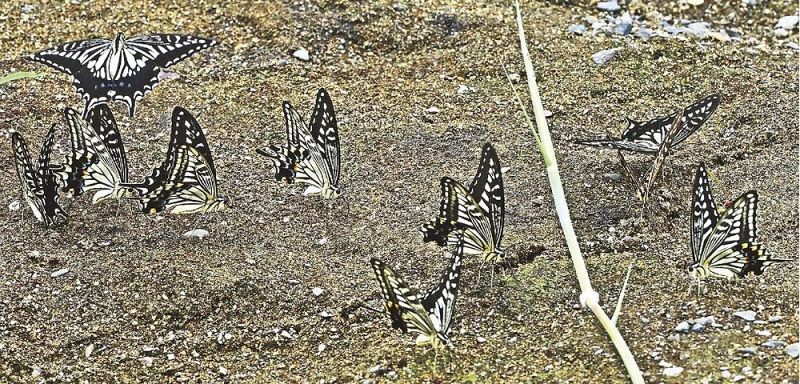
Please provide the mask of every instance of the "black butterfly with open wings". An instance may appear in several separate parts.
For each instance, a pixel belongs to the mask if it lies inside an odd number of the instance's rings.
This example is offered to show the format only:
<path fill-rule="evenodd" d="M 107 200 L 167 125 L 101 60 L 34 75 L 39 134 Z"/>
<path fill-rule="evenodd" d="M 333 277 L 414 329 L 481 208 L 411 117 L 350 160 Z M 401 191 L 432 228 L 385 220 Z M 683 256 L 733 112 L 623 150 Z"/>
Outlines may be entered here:
<path fill-rule="evenodd" d="M 375 275 L 380 285 L 384 301 L 384 307 L 389 312 L 393 328 L 402 330 L 404 334 L 412 331 L 419 334 L 416 340 L 417 345 L 430 344 L 435 348 L 451 345 L 448 334 L 452 321 L 456 297 L 458 292 L 462 258 L 464 250 L 463 242 L 459 242 L 451 256 L 450 264 L 437 285 L 421 298 L 394 270 L 375 257 L 370 260 Z"/>
<path fill-rule="evenodd" d="M 500 248 L 504 225 L 504 192 L 500 162 L 496 152 L 491 144 L 486 143 L 483 148 L 481 159 L 478 170 L 468 190 L 460 183 L 448 177 L 441 178 L 442 195 L 438 218 L 422 226 L 423 241 L 434 241 L 440 245 L 455 244 L 463 229 L 464 245 L 464 253 L 468 255 L 480 255 L 484 260 L 491 261 L 502 260 L 505 256 L 504 250 Z"/>
<path fill-rule="evenodd" d="M 122 183 L 123 187 L 130 191 L 130 197 L 139 200 L 142 212 L 147 213 L 154 213 L 166 210 L 174 214 L 206 213 L 225 209 L 229 204 L 228 197 L 218 195 L 216 183 L 216 172 L 210 150 L 201 127 L 194 117 L 186 110 L 176 106 L 172 115 L 172 127 L 166 159 L 141 183 Z"/>
<path fill-rule="evenodd" d="M 127 161 L 123 143 L 116 122 L 110 109 L 107 105 L 101 104 L 94 107 L 89 113 L 87 120 L 83 120 L 78 112 L 70 108 L 65 109 L 64 114 L 70 136 L 71 150 L 70 154 L 62 164 L 50 165 L 54 173 L 61 179 L 62 191 L 66 192 L 73 196 L 78 196 L 88 191 L 94 191 L 93 202 L 96 203 L 108 199 L 118 199 L 125 196 L 125 189 L 119 186 L 128 182 L 128 174 Z"/>
<path fill-rule="evenodd" d="M 338 125 L 332 102 L 328 93 L 324 88 L 320 88 L 317 94 L 314 109 L 312 113 L 310 126 L 306 125 L 302 118 L 288 101 L 283 103 L 283 108 L 287 140 L 285 144 L 280 147 L 273 145 L 255 150 L 260 154 L 269 158 L 275 167 L 275 179 L 280 180 L 285 180 L 290 183 L 296 182 L 308 185 L 303 195 L 313 195 L 318 194 L 325 198 L 331 198 L 339 196 L 341 192 L 339 185 L 341 156 L 338 132 Z"/>
<path fill-rule="evenodd" d="M 159 82 L 160 69 L 172 66 L 199 51 L 217 45 L 216 41 L 189 35 L 169 34 L 142 35 L 127 39 L 119 32 L 113 40 L 101 39 L 93 39 L 74 41 L 41 51 L 30 56 L 29 59 L 47 65 L 72 77 L 74 87 L 85 103 L 84 118 L 95 105 L 107 103 L 114 100 L 123 102 L 127 106 L 130 117 L 134 116 L 136 103 Z"/>
<path fill-rule="evenodd" d="M 758 195 L 755 190 L 746 192 L 736 199 L 732 205 L 720 214 L 715 204 L 705 165 L 701 163 L 696 172 L 692 202 L 691 241 L 693 260 L 689 267 L 690 273 L 695 277 L 701 279 L 713 277 L 731 278 L 735 276 L 743 277 L 750 272 L 760 276 L 770 264 L 789 260 L 776 259 L 768 252 L 758 238 L 756 226 Z"/>
<path fill-rule="evenodd" d="M 59 198 L 57 189 L 58 185 L 57 179 L 50 168 L 50 159 L 55 138 L 55 123 L 48 131 L 43 142 L 37 164 L 34 165 L 27 150 L 24 138 L 17 131 L 11 132 L 12 144 L 15 156 L 16 167 L 24 192 L 25 199 L 31 208 L 35 217 L 47 227 L 54 227 L 64 224 L 67 219 L 67 215 L 60 206 L 58 202 Z"/>
<path fill-rule="evenodd" d="M 676 112 L 668 116 L 654 119 L 641 123 L 628 118 L 628 125 L 623 131 L 620 139 L 575 140 L 574 143 L 583 145 L 645 153 L 657 153 L 673 122 L 680 112 Z M 719 106 L 721 96 L 714 94 L 702 99 L 682 110 L 681 120 L 682 124 L 681 128 L 675 133 L 672 147 L 676 147 L 680 144 L 690 135 L 696 131 L 706 122 Z"/>

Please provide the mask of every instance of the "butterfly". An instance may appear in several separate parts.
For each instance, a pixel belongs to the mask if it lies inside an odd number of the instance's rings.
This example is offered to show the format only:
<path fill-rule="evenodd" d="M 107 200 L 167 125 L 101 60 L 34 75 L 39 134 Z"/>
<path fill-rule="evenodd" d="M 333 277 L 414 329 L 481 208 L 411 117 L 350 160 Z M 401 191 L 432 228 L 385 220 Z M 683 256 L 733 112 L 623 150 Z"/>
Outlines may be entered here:
<path fill-rule="evenodd" d="M 441 200 L 438 218 L 423 226 L 422 231 L 424 242 L 433 241 L 440 245 L 454 244 L 461 229 L 463 230 L 464 244 L 464 253 L 470 255 L 480 255 L 484 260 L 495 261 L 504 259 L 506 253 L 500 247 L 504 225 L 504 191 L 500 163 L 496 152 L 491 144 L 486 143 L 483 148 L 479 168 L 468 190 L 460 183 L 448 177 L 441 178 Z"/>
<path fill-rule="evenodd" d="M 93 39 L 74 41 L 41 51 L 30 56 L 30 60 L 44 64 L 72 76 L 75 89 L 85 102 L 84 118 L 95 105 L 104 104 L 110 101 L 120 101 L 127 105 L 129 116 L 134 117 L 136 102 L 157 85 L 161 68 L 167 68 L 183 60 L 199 51 L 217 45 L 216 41 L 189 35 L 167 34 L 144 35 L 127 39 L 119 32 L 113 40 L 101 39 Z"/>
<path fill-rule="evenodd" d="M 623 131 L 620 139 L 578 140 L 573 143 L 584 145 L 621 150 L 645 153 L 657 153 L 669 129 L 679 112 L 675 112 L 669 116 L 653 119 L 642 124 L 627 117 L 628 125 Z M 683 110 L 681 117 L 682 126 L 675 134 L 673 145 L 675 147 L 682 143 L 687 137 L 696 131 L 708 120 L 720 104 L 720 95 L 713 94 L 692 104 Z"/>
<path fill-rule="evenodd" d="M 127 161 L 123 144 L 116 122 L 108 105 L 100 104 L 91 110 L 86 121 L 82 119 L 80 114 L 72 108 L 65 108 L 64 114 L 70 136 L 71 152 L 62 164 L 50 166 L 54 173 L 61 179 L 62 191 L 66 192 L 73 196 L 78 196 L 87 191 L 95 191 L 92 199 L 94 203 L 109 199 L 117 199 L 125 197 L 125 189 L 119 186 L 128 181 Z"/>
<path fill-rule="evenodd" d="M 342 191 L 338 185 L 340 176 L 340 146 L 338 132 L 338 126 L 332 102 L 328 93 L 324 88 L 320 88 L 317 94 L 315 105 L 311 118 L 311 123 L 308 127 L 301 117 L 288 101 L 283 103 L 283 109 L 286 131 L 287 143 L 279 147 L 274 145 L 256 150 L 260 154 L 269 158 L 275 167 L 275 180 L 285 180 L 290 183 L 297 181 L 308 185 L 303 195 L 320 195 L 324 198 L 334 198 L 340 195 Z"/>
<path fill-rule="evenodd" d="M 711 277 L 731 278 L 735 276 L 744 277 L 749 271 L 759 276 L 771 264 L 788 260 L 774 259 L 758 238 L 756 226 L 758 195 L 755 190 L 746 192 L 733 202 L 731 206 L 720 213 L 717 209 L 711 190 L 711 185 L 704 164 L 701 162 L 695 175 L 691 225 L 691 241 L 693 261 L 688 268 L 693 277 L 700 279 Z"/>
<path fill-rule="evenodd" d="M 174 214 L 206 213 L 223 210 L 229 205 L 229 199 L 218 194 L 216 183 L 216 172 L 210 150 L 200 125 L 190 113 L 181 107 L 175 107 L 172 116 L 172 127 L 167 155 L 164 162 L 139 184 L 125 183 L 121 185 L 131 192 L 131 197 L 139 200 L 142 213 L 157 213 L 165 210 Z"/>
<path fill-rule="evenodd" d="M 419 334 L 416 339 L 416 345 L 430 344 L 435 348 L 439 348 L 452 345 L 448 336 L 449 329 L 452 324 L 455 301 L 458 290 L 463 252 L 463 242 L 460 242 L 451 256 L 450 265 L 436 286 L 421 298 L 395 271 L 380 260 L 374 257 L 370 260 L 372 268 L 381 288 L 385 309 L 389 312 L 393 329 L 400 329 L 404 333 L 411 331 Z"/>
<path fill-rule="evenodd" d="M 49 166 L 52 149 L 55 139 L 55 133 L 56 125 L 54 124 L 48 131 L 43 142 L 38 161 L 35 168 L 28 153 L 25 141 L 21 135 L 15 131 L 11 133 L 12 145 L 14 150 L 17 172 L 24 190 L 25 198 L 38 221 L 43 222 L 46 227 L 53 227 L 65 224 L 68 215 L 63 211 L 58 202 L 57 181 Z"/>
<path fill-rule="evenodd" d="M 617 151 L 621 164 L 630 178 L 637 184 L 637 196 L 642 203 L 646 203 L 650 192 L 655 184 L 658 175 L 662 168 L 668 154 L 673 144 L 676 134 L 680 131 L 682 122 L 681 117 L 676 115 L 673 121 L 672 127 L 670 127 L 660 145 L 652 166 L 646 179 L 641 180 L 625 161 L 621 151 Z"/>

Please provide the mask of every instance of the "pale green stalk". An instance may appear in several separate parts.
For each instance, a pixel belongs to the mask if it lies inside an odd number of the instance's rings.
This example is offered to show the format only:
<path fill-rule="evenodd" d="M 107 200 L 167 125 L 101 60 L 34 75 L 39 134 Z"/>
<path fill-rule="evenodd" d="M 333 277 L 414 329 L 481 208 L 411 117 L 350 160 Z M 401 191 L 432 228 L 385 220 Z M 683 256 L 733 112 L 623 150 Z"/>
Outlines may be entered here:
<path fill-rule="evenodd" d="M 516 18 L 521 48 L 530 94 L 536 126 L 528 119 L 528 124 L 535 137 L 538 133 L 540 151 L 543 157 L 553 195 L 555 206 L 573 263 L 581 290 L 580 300 L 582 305 L 590 308 L 608 334 L 623 361 L 632 382 L 638 384 L 644 382 L 641 372 L 629 348 L 613 322 L 608 317 L 599 304 L 599 294 L 593 290 L 571 221 L 569 210 L 566 200 L 557 165 L 555 153 L 544 113 L 544 109 L 539 94 L 532 63 L 528 49 L 518 0 L 515 0 Z"/>
<path fill-rule="evenodd" d="M 41 75 L 41 73 L 33 72 L 14 72 L 0 78 L 0 85 L 13 81 L 21 79 L 28 78 L 37 77 Z"/>
<path fill-rule="evenodd" d="M 631 262 L 628 269 L 617 303 L 616 307 L 611 319 L 612 323 L 616 325 L 622 306 L 629 279 L 633 266 L 633 262 Z"/>

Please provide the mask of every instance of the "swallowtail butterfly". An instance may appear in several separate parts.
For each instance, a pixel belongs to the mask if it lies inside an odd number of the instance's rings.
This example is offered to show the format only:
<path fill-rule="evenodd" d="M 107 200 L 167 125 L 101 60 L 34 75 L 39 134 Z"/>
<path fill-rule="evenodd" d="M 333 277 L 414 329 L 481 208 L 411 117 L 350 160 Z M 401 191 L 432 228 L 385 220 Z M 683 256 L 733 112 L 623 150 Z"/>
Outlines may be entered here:
<path fill-rule="evenodd" d="M 628 118 L 628 125 L 622 132 L 621 139 L 577 140 L 576 144 L 645 153 L 657 153 L 669 129 L 679 112 L 667 116 L 641 123 Z M 701 127 L 707 121 L 720 104 L 720 95 L 713 94 L 689 106 L 683 110 L 681 119 L 682 125 L 675 135 L 673 145 L 675 147 L 682 143 L 686 138 Z"/>
<path fill-rule="evenodd" d="M 33 164 L 28 152 L 25 141 L 21 135 L 15 131 L 11 134 L 13 150 L 14 149 L 17 172 L 23 187 L 25 198 L 38 221 L 43 222 L 46 227 L 58 226 L 66 222 L 67 216 L 58 203 L 59 197 L 57 191 L 57 181 L 50 168 L 50 158 L 55 138 L 55 131 L 56 125 L 52 125 L 44 138 L 37 165 Z"/>
<path fill-rule="evenodd" d="M 459 243 L 452 254 L 450 265 L 437 285 L 421 298 L 394 270 L 375 257 L 370 260 L 375 275 L 380 285 L 384 301 L 384 307 L 388 311 L 392 321 L 392 327 L 406 333 L 412 331 L 419 334 L 415 341 L 418 345 L 431 344 L 434 348 L 438 348 L 451 345 L 448 335 L 449 329 L 453 319 L 453 313 L 459 282 L 463 252 L 463 243 Z"/>
<path fill-rule="evenodd" d="M 715 204 L 711 190 L 711 185 L 704 164 L 701 162 L 696 173 L 692 204 L 691 241 L 693 261 L 689 267 L 690 273 L 696 278 L 718 277 L 729 278 L 736 276 L 743 277 L 750 271 L 759 276 L 771 264 L 788 260 L 772 258 L 758 238 L 756 226 L 758 195 L 755 190 L 745 192 L 729 207 L 720 214 Z"/>
<path fill-rule="evenodd" d="M 436 220 L 424 225 L 422 229 L 424 242 L 433 241 L 440 245 L 454 244 L 463 229 L 464 245 L 464 254 L 469 255 L 480 255 L 484 260 L 491 261 L 503 260 L 505 253 L 500 247 L 504 225 L 504 192 L 500 162 L 496 151 L 488 142 L 483 148 L 480 164 L 477 172 L 468 190 L 460 183 L 448 177 L 441 178 L 441 195 L 440 211 Z"/>
<path fill-rule="evenodd" d="M 95 39 L 74 41 L 32 54 L 29 59 L 49 66 L 72 77 L 75 89 L 85 102 L 84 118 L 95 105 L 107 103 L 114 100 L 123 102 L 127 106 L 130 117 L 134 116 L 136 103 L 159 82 L 159 69 L 170 67 L 199 51 L 217 45 L 216 41 L 189 35 L 167 34 L 144 35 L 126 39 L 121 32 L 113 40 Z"/>
<path fill-rule="evenodd" d="M 258 153 L 269 158 L 275 167 L 275 178 L 291 183 L 296 181 L 308 185 L 303 195 L 320 195 L 324 198 L 333 198 L 341 195 L 341 190 L 338 185 L 340 174 L 340 149 L 337 122 L 332 102 L 328 93 L 325 89 L 321 88 L 317 94 L 315 105 L 311 118 L 310 127 L 306 125 L 302 118 L 288 101 L 283 103 L 283 110 L 286 129 L 287 143 L 279 147 L 274 145 L 257 149 Z"/>
<path fill-rule="evenodd" d="M 71 152 L 63 164 L 50 166 L 63 183 L 62 191 L 67 192 L 74 196 L 78 196 L 87 191 L 95 191 L 92 199 L 94 203 L 109 199 L 118 199 L 125 196 L 125 190 L 120 185 L 128 182 L 128 173 L 126 156 L 122 140 L 116 123 L 110 109 L 107 105 L 101 104 L 93 108 L 89 113 L 88 119 L 84 121 L 78 112 L 70 108 L 65 109 L 64 114 L 70 136 Z"/>
<path fill-rule="evenodd" d="M 660 173 L 667 156 L 672 146 L 675 135 L 680 129 L 682 119 L 676 115 L 672 127 L 668 129 L 664 138 L 661 143 L 648 175 L 646 179 L 642 180 L 636 174 L 627 164 L 621 151 L 617 151 L 621 164 L 628 174 L 631 179 L 637 186 L 637 196 L 643 204 L 646 203 L 648 197 L 651 190 L 654 185 L 658 175 Z"/>
<path fill-rule="evenodd" d="M 165 210 L 174 214 L 206 213 L 225 209 L 230 204 L 227 197 L 218 195 L 216 183 L 216 173 L 211 153 L 201 127 L 192 115 L 183 108 L 177 107 L 173 110 L 171 135 L 166 159 L 159 168 L 154 169 L 152 175 L 145 178 L 144 182 L 137 184 L 121 184 L 140 202 L 142 213 L 155 213 Z"/>

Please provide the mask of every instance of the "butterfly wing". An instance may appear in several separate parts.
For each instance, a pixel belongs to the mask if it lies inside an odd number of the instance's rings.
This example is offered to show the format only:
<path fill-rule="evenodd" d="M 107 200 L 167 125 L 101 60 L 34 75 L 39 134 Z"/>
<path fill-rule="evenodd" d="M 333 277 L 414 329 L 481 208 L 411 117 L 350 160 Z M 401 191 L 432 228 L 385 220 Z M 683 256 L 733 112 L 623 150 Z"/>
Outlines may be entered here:
<path fill-rule="evenodd" d="M 317 94 L 315 105 L 311 118 L 310 131 L 312 137 L 322 151 L 329 175 L 331 185 L 337 186 L 340 175 L 340 147 L 338 131 L 338 126 L 333 105 L 328 92 L 324 88 L 320 88 Z"/>
<path fill-rule="evenodd" d="M 624 140 L 606 139 L 595 139 L 591 140 L 576 140 L 572 143 L 583 145 L 605 148 L 621 150 L 644 153 L 652 153 L 657 151 L 658 147 L 655 143 L 649 140 L 637 140 L 636 142 Z"/>
<path fill-rule="evenodd" d="M 180 188 L 176 189 L 167 199 L 166 208 L 174 214 L 202 213 L 224 209 L 227 203 L 227 199 L 218 197 L 217 192 L 216 180 L 203 156 L 196 148 L 181 146 L 179 150 L 179 158 L 186 158 L 187 164 Z"/>
<path fill-rule="evenodd" d="M 26 144 L 23 138 L 18 132 L 14 131 L 11 135 L 15 158 L 16 167 L 18 176 L 23 187 L 25 197 L 32 209 L 34 214 L 39 221 L 44 221 L 43 213 L 45 212 L 42 203 L 43 194 L 37 170 L 34 168 L 29 155 Z"/>
<path fill-rule="evenodd" d="M 449 267 L 445 272 L 437 285 L 422 298 L 422 305 L 428 312 L 434 326 L 440 335 L 446 336 L 452 323 L 454 307 L 460 281 L 461 265 L 464 250 L 463 247 L 463 238 L 457 243 L 455 251 L 451 254 L 451 262 Z"/>
<path fill-rule="evenodd" d="M 682 118 L 676 115 L 670 128 L 667 132 L 661 143 L 658 151 L 655 157 L 648 176 L 640 186 L 638 190 L 638 197 L 645 203 L 662 168 L 668 154 L 673 145 L 673 141 L 682 124 Z"/>
<path fill-rule="evenodd" d="M 716 110 L 720 103 L 721 99 L 717 93 L 704 98 L 685 108 L 683 112 L 682 125 L 681 129 L 675 135 L 673 146 L 676 146 L 683 142 L 687 137 L 699 129 L 711 116 Z"/>
<path fill-rule="evenodd" d="M 486 143 L 483 148 L 481 159 L 478 170 L 469 188 L 469 194 L 491 220 L 490 221 L 492 227 L 495 243 L 499 244 L 503 236 L 504 222 L 504 192 L 501 167 L 497 153 L 490 143 Z"/>
<path fill-rule="evenodd" d="M 299 168 L 299 163 L 307 156 L 308 151 L 300 146 L 300 132 L 306 132 L 307 128 L 301 117 L 288 101 L 284 101 L 282 108 L 283 112 L 286 137 L 286 143 L 280 147 L 273 145 L 255 150 L 260 154 L 269 158 L 275 168 L 275 180 L 285 180 L 289 183 L 293 183 L 295 178 L 295 173 Z"/>
<path fill-rule="evenodd" d="M 50 167 L 50 160 L 55 139 L 56 124 L 53 124 L 48 131 L 43 142 L 39 157 L 38 177 L 40 181 L 41 190 L 37 194 L 42 201 L 44 222 L 47 227 L 62 225 L 66 221 L 67 216 L 58 203 L 59 197 L 57 192 L 58 184 L 57 180 Z"/>
<path fill-rule="evenodd" d="M 71 42 L 36 53 L 30 59 L 47 65 L 72 76 L 74 86 L 86 103 L 84 115 L 96 105 L 106 103 L 111 100 L 120 101 L 127 105 L 131 118 L 135 113 L 135 104 L 159 82 L 158 74 L 161 68 L 168 67 L 184 59 L 198 51 L 215 45 L 216 41 L 185 35 L 157 35 L 141 36 L 126 40 L 121 33 L 113 40 L 95 39 Z"/>
<path fill-rule="evenodd" d="M 393 269 L 376 258 L 372 258 L 370 262 L 381 289 L 384 300 L 384 306 L 389 313 L 392 321 L 392 327 L 401 330 L 405 333 L 411 331 L 426 335 L 432 336 L 437 334 L 437 330 L 432 323 L 427 311 L 422 305 L 416 293 L 411 290 L 406 282 L 399 276 L 395 273 Z"/>
<path fill-rule="evenodd" d="M 436 219 L 429 223 L 422 226 L 423 242 L 435 241 L 438 245 L 443 246 L 447 245 L 450 233 L 456 230 L 461 215 L 459 213 L 459 200 L 458 193 L 460 189 L 464 194 L 468 194 L 464 188 L 458 182 L 447 177 L 443 177 L 440 182 L 441 190 L 441 196 L 439 213 Z M 465 220 L 464 224 L 468 223 L 468 217 L 463 214 Z"/>
<path fill-rule="evenodd" d="M 85 182 L 83 173 L 95 160 L 92 153 L 87 146 L 87 140 L 84 134 L 84 130 L 86 123 L 78 112 L 69 107 L 64 109 L 64 115 L 69 134 L 71 151 L 62 164 L 55 164 L 51 165 L 51 170 L 61 182 L 62 186 L 62 191 L 68 193 L 73 196 L 80 196 L 84 191 L 84 186 Z"/>
<path fill-rule="evenodd" d="M 701 162 L 696 172 L 693 191 L 694 190 L 692 206 L 691 237 L 691 242 L 693 254 L 693 262 L 698 263 L 703 251 L 706 239 L 716 225 L 719 219 L 719 214 L 716 207 L 711 189 L 711 185 L 703 162 Z"/>

